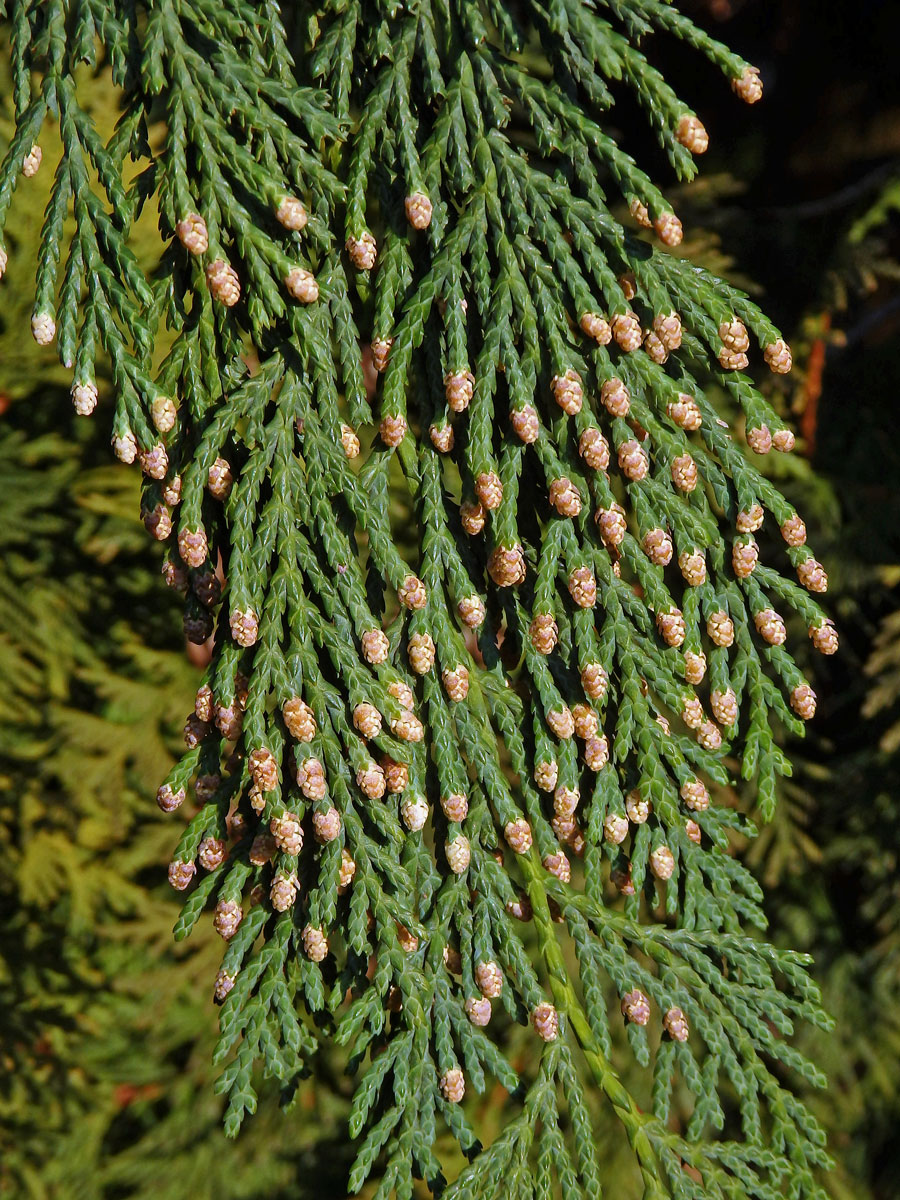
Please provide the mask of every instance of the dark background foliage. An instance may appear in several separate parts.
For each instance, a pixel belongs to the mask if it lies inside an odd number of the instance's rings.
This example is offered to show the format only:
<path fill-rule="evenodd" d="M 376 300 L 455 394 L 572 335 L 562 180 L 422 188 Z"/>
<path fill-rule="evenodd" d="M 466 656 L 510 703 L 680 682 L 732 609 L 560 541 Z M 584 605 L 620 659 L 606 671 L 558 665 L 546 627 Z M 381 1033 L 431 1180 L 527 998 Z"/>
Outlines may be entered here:
<path fill-rule="evenodd" d="M 284 1117 L 269 1094 L 236 1144 L 224 1141 L 209 1062 L 215 1023 L 209 988 L 219 953 L 209 932 L 175 950 L 169 933 L 178 909 L 163 883 L 175 831 L 151 801 L 191 701 L 196 673 L 181 644 L 179 615 L 158 578 L 159 557 L 138 523 L 138 480 L 111 460 L 103 405 L 91 424 L 72 416 L 62 373 L 50 355 L 24 343 L 31 303 L 26 284 L 40 226 L 34 189 L 13 213 L 10 268 L 0 293 L 0 657 L 4 701 L 0 740 L 0 1195 L 63 1199 L 344 1196 L 347 1155 L 341 1124 L 347 1091 L 334 1064 L 325 1062 Z M 900 1195 L 900 873 L 900 404 L 900 98 L 894 49 L 900 35 L 900 6 L 890 0 L 682 0 L 682 6 L 763 70 L 766 98 L 749 110 L 733 101 L 720 77 L 683 47 L 660 43 L 648 51 L 711 131 L 699 181 L 679 190 L 626 98 L 614 110 L 615 130 L 671 194 L 688 233 L 684 251 L 747 288 L 791 338 L 797 366 L 787 382 L 770 383 L 801 434 L 798 452 L 778 478 L 803 513 L 831 580 L 830 604 L 842 632 L 841 654 L 806 664 L 821 700 L 810 738 L 789 748 L 796 768 L 772 825 L 743 850 L 766 886 L 773 939 L 811 951 L 838 1029 L 807 1046 L 832 1079 L 828 1091 L 812 1099 L 840 1164 L 828 1186 L 841 1200 L 889 1200 Z"/>

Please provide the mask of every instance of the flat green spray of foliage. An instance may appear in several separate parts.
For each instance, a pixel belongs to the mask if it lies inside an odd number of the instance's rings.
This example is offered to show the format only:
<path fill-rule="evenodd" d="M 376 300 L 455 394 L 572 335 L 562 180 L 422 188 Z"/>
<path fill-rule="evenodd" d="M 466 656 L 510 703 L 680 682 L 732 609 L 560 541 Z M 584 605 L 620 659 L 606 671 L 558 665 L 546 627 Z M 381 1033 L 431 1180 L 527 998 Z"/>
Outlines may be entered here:
<path fill-rule="evenodd" d="M 690 178 L 706 133 L 639 48 L 653 32 L 685 40 L 720 67 L 741 99 L 759 99 L 759 76 L 660 0 L 373 3 L 279 6 L 180 0 L 122 5 L 96 0 L 2 4 L 11 34 L 15 131 L 0 169 L 0 226 L 15 188 L 42 170 L 53 175 L 38 256 L 32 333 L 70 368 L 76 411 L 94 410 L 99 356 L 112 363 L 115 453 L 143 467 L 145 525 L 168 548 L 167 581 L 185 592 L 185 630 L 195 642 L 214 638 L 211 662 L 185 730 L 187 750 L 158 793 L 160 808 L 192 810 L 168 874 L 187 897 L 175 934 L 185 938 L 209 905 L 227 947 L 216 985 L 228 1133 L 256 1108 L 256 1068 L 277 1079 L 288 1103 L 322 1046 L 341 1046 L 358 1081 L 349 1123 L 358 1146 L 349 1191 L 378 1171 L 377 1197 L 412 1196 L 416 1180 L 454 1200 L 615 1194 L 618 1179 L 597 1151 L 596 1122 L 629 1145 L 645 1197 L 818 1197 L 825 1137 L 790 1085 L 821 1074 L 790 1042 L 797 1020 L 827 1025 L 803 956 L 764 943 L 760 887 L 728 851 L 730 834 L 751 824 L 709 797 L 737 762 L 771 816 L 777 775 L 789 772 L 772 730 L 802 728 L 816 701 L 786 649 L 785 610 L 825 654 L 836 650 L 835 632 L 809 594 L 826 586 L 797 513 L 747 459 L 713 405 L 714 383 L 741 409 L 753 449 L 789 451 L 794 438 L 744 373 L 753 341 L 773 371 L 788 371 L 791 351 L 744 295 L 653 245 L 613 216 L 620 204 L 670 248 L 682 231 L 663 194 L 606 131 L 616 90 L 634 92 L 679 177 Z M 102 61 L 121 91 L 121 119 L 105 139 L 82 104 L 75 74 Z M 157 270 L 143 271 L 131 245 L 143 205 L 154 199 L 165 245 Z M 510 1094 L 501 1131 L 483 1146 L 472 1096 L 497 1083 Z M 781 567 L 760 563 L 754 532 L 769 514 L 788 544 Z M 532 1030 L 524 1053 L 508 1056 L 501 1032 L 510 1023 Z M 58 126 L 63 155 L 41 165 L 40 129 Z M 411 527 L 392 526 L 389 494 L 405 486 Z M 445 1150 L 448 1133 L 469 1161 L 460 1171 Z"/>

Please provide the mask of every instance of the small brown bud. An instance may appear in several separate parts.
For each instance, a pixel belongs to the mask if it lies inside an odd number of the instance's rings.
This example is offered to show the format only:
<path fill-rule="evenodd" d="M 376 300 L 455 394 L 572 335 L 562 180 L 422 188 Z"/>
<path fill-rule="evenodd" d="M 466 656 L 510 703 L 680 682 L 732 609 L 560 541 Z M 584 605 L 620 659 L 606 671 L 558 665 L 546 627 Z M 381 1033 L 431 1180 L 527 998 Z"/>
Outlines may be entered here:
<path fill-rule="evenodd" d="M 763 89 L 758 68 L 747 66 L 740 78 L 733 78 L 731 82 L 732 89 L 738 97 L 746 103 L 751 104 L 758 102 L 762 95 Z"/>
<path fill-rule="evenodd" d="M 448 843 L 445 848 L 445 854 L 448 865 L 452 873 L 459 875 L 463 874 L 469 866 L 471 853 L 469 841 L 464 835 L 460 834 Z"/>
<path fill-rule="evenodd" d="M 609 742 L 606 735 L 591 737 L 585 740 L 583 755 L 585 763 L 590 770 L 596 772 L 600 771 L 609 761 Z"/>
<path fill-rule="evenodd" d="M 264 792 L 274 791 L 278 785 L 278 766 L 277 761 L 271 751 L 263 746 L 254 750 L 250 755 L 248 761 L 248 768 L 255 784 Z"/>
<path fill-rule="evenodd" d="M 419 675 L 423 675 L 429 672 L 434 664 L 435 656 L 435 648 L 434 641 L 428 633 L 412 635 L 409 640 L 408 655 L 412 670 Z"/>
<path fill-rule="evenodd" d="M 500 587 L 515 586 L 524 580 L 526 573 L 526 567 L 522 548 L 518 543 L 509 548 L 498 546 L 492 551 L 488 561 L 488 572 L 496 585 Z"/>
<path fill-rule="evenodd" d="M 382 440 L 388 447 L 394 448 L 402 442 L 408 430 L 408 425 L 405 417 L 401 414 L 392 415 L 388 414 L 383 417 L 379 426 L 379 433 Z"/>
<path fill-rule="evenodd" d="M 772 445 L 775 450 L 782 453 L 790 453 L 795 447 L 796 440 L 793 432 L 789 429 L 783 428 L 772 434 Z"/>
<path fill-rule="evenodd" d="M 466 367 L 449 373 L 444 376 L 445 397 L 448 407 L 455 412 L 462 412 L 467 409 L 474 395 L 475 378 L 473 374 Z"/>
<path fill-rule="evenodd" d="M 390 726 L 392 733 L 401 740 L 412 743 L 422 741 L 424 734 L 424 728 L 422 723 L 411 711 L 405 711 L 398 717 L 391 719 Z"/>
<path fill-rule="evenodd" d="M 554 375 L 551 380 L 551 390 L 554 399 L 561 409 L 568 415 L 575 415 L 581 410 L 583 402 L 583 388 L 581 378 L 574 369 L 568 367 L 562 375 Z"/>
<path fill-rule="evenodd" d="M 367 662 L 373 665 L 378 665 L 387 660 L 390 648 L 389 638 L 380 630 L 374 628 L 363 633 L 361 639 L 361 645 L 363 656 Z"/>
<path fill-rule="evenodd" d="M 219 900 L 215 907 L 214 918 L 214 929 L 224 940 L 230 940 L 236 933 L 243 919 L 243 911 L 239 902 L 227 900 Z"/>
<path fill-rule="evenodd" d="M 504 830 L 504 835 L 508 845 L 516 854 L 524 854 L 529 850 L 532 844 L 532 832 L 528 821 L 523 818 L 519 818 L 506 824 Z"/>
<path fill-rule="evenodd" d="M 595 470 L 607 470 L 610 460 L 610 451 L 608 442 L 600 430 L 595 427 L 590 427 L 581 434 L 579 441 L 579 454 L 588 466 Z"/>
<path fill-rule="evenodd" d="M 826 619 L 817 626 L 809 626 L 809 635 L 816 650 L 826 655 L 831 655 L 837 652 L 839 645 L 838 635 L 832 620 Z"/>
<path fill-rule="evenodd" d="M 604 543 L 608 547 L 614 547 L 620 545 L 624 539 L 627 532 L 627 526 L 624 508 L 616 502 L 609 509 L 598 509 L 595 515 L 595 521 Z"/>
<path fill-rule="evenodd" d="M 470 997 L 465 1000 L 465 1012 L 470 1022 L 477 1027 L 484 1027 L 489 1024 L 492 1013 L 490 1001 L 484 997 Z"/>
<path fill-rule="evenodd" d="M 810 685 L 805 682 L 794 687 L 791 692 L 790 697 L 791 708 L 804 721 L 812 720 L 816 711 L 817 696 Z"/>
<path fill-rule="evenodd" d="M 205 532 L 202 528 L 195 531 L 182 528 L 179 532 L 178 538 L 179 552 L 187 567 L 198 568 L 202 566 L 208 555 L 208 544 Z"/>
<path fill-rule="evenodd" d="M 657 236 L 662 243 L 670 247 L 675 247 L 681 244 L 683 237 L 683 229 L 682 224 L 678 217 L 672 212 L 667 212 L 661 214 L 653 220 L 653 226 Z"/>
<path fill-rule="evenodd" d="M 377 245 L 374 237 L 370 231 L 364 230 L 358 237 L 348 236 L 345 243 L 345 247 L 352 264 L 358 270 L 371 270 L 375 265 L 377 253 Z"/>
<path fill-rule="evenodd" d="M 486 608 L 483 600 L 477 595 L 461 598 L 457 605 L 457 610 L 463 622 L 470 628 L 479 628 L 483 623 L 486 617 Z"/>
<path fill-rule="evenodd" d="M 376 707 L 368 703 L 360 703 L 353 709 L 353 723 L 363 737 L 369 739 L 377 737 L 381 733 L 382 723 L 382 716 Z"/>
<path fill-rule="evenodd" d="M 781 525 L 780 530 L 782 537 L 787 544 L 794 547 L 804 545 L 807 538 L 807 531 L 804 523 L 800 517 L 795 513 L 790 517 Z"/>
<path fill-rule="evenodd" d="M 736 526 L 739 532 L 746 533 L 756 532 L 763 524 L 765 515 L 764 510 L 759 503 L 753 505 L 747 510 L 737 513 Z"/>
<path fill-rule="evenodd" d="M 724 692 L 714 689 L 710 696 L 710 704 L 716 721 L 724 727 L 729 728 L 736 724 L 738 716 L 738 710 L 735 692 L 730 687 Z"/>
<path fill-rule="evenodd" d="M 702 832 L 701 828 L 696 822 L 688 818 L 685 822 L 685 832 L 688 839 L 698 845 L 702 843 Z"/>
<path fill-rule="evenodd" d="M 684 655 L 684 668 L 685 678 L 688 683 L 696 685 L 702 681 L 705 675 L 707 666 L 706 656 L 701 652 L 686 651 Z"/>
<path fill-rule="evenodd" d="M 186 747 L 190 749 L 194 748 L 206 737 L 209 732 L 210 727 L 208 723 L 201 721 L 193 713 L 189 715 L 184 727 L 184 739 Z"/>
<path fill-rule="evenodd" d="M 758 454 L 763 455 L 768 454 L 772 447 L 772 438 L 771 433 L 766 425 L 762 425 L 751 429 L 747 432 L 747 443 L 751 450 Z"/>
<path fill-rule="evenodd" d="M 678 565 L 683 577 L 689 586 L 699 586 L 703 584 L 707 577 L 705 556 L 701 551 L 694 550 L 682 552 L 679 556 Z"/>
<path fill-rule="evenodd" d="M 167 473 L 169 464 L 167 451 L 163 444 L 159 443 L 148 450 L 139 452 L 139 459 L 142 471 L 147 476 L 152 479 L 159 480 L 163 479 Z"/>
<path fill-rule="evenodd" d="M 700 700 L 695 696 L 690 696 L 683 701 L 681 712 L 682 720 L 687 727 L 695 730 L 700 728 L 704 722 L 705 716 Z"/>
<path fill-rule="evenodd" d="M 179 860 L 175 860 L 168 865 L 168 880 L 171 887 L 176 890 L 183 891 L 189 886 L 196 872 L 196 866 L 194 862 L 186 862 Z"/>
<path fill-rule="evenodd" d="M 302 939 L 304 952 L 311 962 L 322 962 L 328 954 L 328 941 L 322 929 L 307 924 L 302 931 Z"/>
<path fill-rule="evenodd" d="M 553 797 L 553 806 L 555 815 L 565 818 L 570 818 L 574 816 L 580 802 L 580 793 L 578 789 L 560 786 L 555 789 Z"/>
<path fill-rule="evenodd" d="M 23 158 L 22 173 L 24 177 L 29 178 L 35 176 L 39 169 L 41 164 L 43 155 L 42 148 L 35 143 Z"/>
<path fill-rule="evenodd" d="M 601 315 L 586 311 L 581 317 L 579 323 L 580 327 L 585 334 L 595 340 L 599 345 L 608 345 L 611 339 L 612 333 L 609 323 Z"/>
<path fill-rule="evenodd" d="M 411 610 L 421 610 L 427 603 L 427 591 L 424 584 L 417 576 L 410 574 L 404 580 L 398 590 L 398 597 L 402 605 Z"/>
<path fill-rule="evenodd" d="M 440 453 L 449 453 L 453 448 L 455 440 L 454 431 L 451 425 L 440 425 L 433 423 L 429 428 L 429 435 L 434 448 Z"/>
<path fill-rule="evenodd" d="M 672 851 L 666 845 L 660 845 L 651 852 L 649 860 L 650 870 L 656 878 L 664 881 L 670 879 L 675 869 L 675 860 Z"/>
<path fill-rule="evenodd" d="M 609 843 L 615 845 L 621 844 L 627 836 L 629 831 L 629 823 L 625 816 L 619 814 L 609 813 L 604 821 L 604 839 Z"/>
<path fill-rule="evenodd" d="M 735 371 L 746 369 L 749 364 L 749 359 L 745 351 L 732 350 L 724 346 L 718 352 L 718 360 L 721 366 L 724 370 Z"/>
<path fill-rule="evenodd" d="M 668 533 L 662 528 L 656 528 L 648 531 L 642 539 L 642 547 L 645 554 L 654 565 L 665 566 L 672 560 L 674 549 L 672 540 Z"/>
<path fill-rule="evenodd" d="M 668 357 L 668 351 L 666 345 L 655 331 L 648 331 L 644 336 L 643 343 L 644 349 L 653 362 L 659 365 L 663 365 L 666 361 Z"/>
<path fill-rule="evenodd" d="M 442 673 L 442 682 L 449 699 L 457 703 L 466 699 L 469 689 L 469 673 L 465 665 L 459 664 L 451 668 L 445 669 Z"/>
<path fill-rule="evenodd" d="M 475 536 L 483 530 L 486 518 L 486 511 L 480 502 L 464 502 L 460 507 L 460 519 L 464 532 L 470 536 Z"/>
<path fill-rule="evenodd" d="M 322 844 L 327 844 L 339 837 L 342 826 L 342 822 L 340 814 L 336 808 L 332 806 L 323 811 L 315 811 L 312 816 L 313 833 L 316 841 Z"/>
<path fill-rule="evenodd" d="M 480 473 L 475 480 L 475 490 L 481 504 L 486 510 L 495 510 L 501 506 L 503 495 L 503 487 L 498 475 L 494 471 Z"/>
<path fill-rule="evenodd" d="M 408 222 L 415 230 L 423 230 L 429 227 L 432 219 L 433 211 L 432 203 L 428 196 L 419 190 L 405 197 L 405 209 Z"/>
<path fill-rule="evenodd" d="M 351 885 L 356 873 L 356 864 L 348 851 L 344 848 L 341 852 L 341 863 L 338 888 L 339 892 L 345 891 Z"/>
<path fill-rule="evenodd" d="M 165 813 L 170 813 L 174 811 L 184 802 L 186 793 L 184 788 L 179 788 L 175 790 L 168 784 L 163 784 L 158 790 L 156 796 L 156 802 L 161 811 Z"/>
<path fill-rule="evenodd" d="M 237 644 L 245 648 L 252 647 L 257 641 L 259 634 L 259 624 L 257 614 L 251 609 L 246 610 L 234 609 L 230 615 L 230 627 L 232 637 Z"/>
<path fill-rule="evenodd" d="M 674 423 L 685 430 L 694 431 L 700 428 L 702 424 L 702 414 L 695 400 L 687 394 L 679 393 L 677 400 L 670 402 L 667 406 L 667 414 Z"/>
<path fill-rule="evenodd" d="M 682 645 L 686 635 L 686 629 L 683 615 L 679 609 L 673 607 L 667 613 L 657 613 L 656 621 L 660 634 L 667 645 L 675 647 Z"/>
<path fill-rule="evenodd" d="M 198 860 L 201 867 L 208 872 L 213 871 L 224 862 L 227 855 L 226 841 L 212 836 L 207 836 L 201 841 L 198 851 Z"/>
<path fill-rule="evenodd" d="M 176 224 L 176 235 L 181 243 L 192 255 L 199 256 L 207 251 L 209 244 L 208 228 L 204 219 L 201 215 L 195 212 L 190 212 Z"/>
<path fill-rule="evenodd" d="M 216 458 L 209 470 L 208 477 L 208 490 L 215 499 L 222 500 L 226 499 L 230 492 L 233 482 L 233 478 L 229 463 L 221 456 Z"/>
<path fill-rule="evenodd" d="M 540 762 L 535 765 L 534 772 L 534 779 L 538 788 L 546 792 L 552 792 L 556 786 L 558 778 L 558 764 L 555 762 Z"/>
<path fill-rule="evenodd" d="M 226 973 L 224 969 L 220 969 L 217 974 L 214 986 L 214 1002 L 217 1004 L 222 1004 L 230 993 L 234 986 L 236 977 Z"/>
<path fill-rule="evenodd" d="M 584 566 L 575 568 L 570 572 L 567 583 L 568 589 L 575 604 L 582 608 L 590 608 L 595 605 L 597 598 L 597 586 L 595 576 L 589 567 Z"/>
<path fill-rule="evenodd" d="M 114 436 L 112 443 L 115 455 L 122 462 L 126 464 L 130 464 L 134 462 L 138 453 L 136 440 L 131 430 L 126 430 L 123 434 Z"/>
<path fill-rule="evenodd" d="M 172 533 L 172 516 L 168 507 L 163 504 L 157 504 L 153 509 L 142 514 L 142 518 L 146 529 L 155 540 L 166 541 Z"/>
<path fill-rule="evenodd" d="M 618 448 L 618 462 L 620 469 L 627 478 L 632 481 L 639 481 L 645 478 L 649 469 L 649 464 L 646 452 L 638 441 L 631 439 L 622 443 Z"/>
<path fill-rule="evenodd" d="M 310 742 L 315 735 L 317 727 L 314 715 L 311 708 L 301 699 L 293 696 L 282 704 L 282 714 L 287 728 L 292 737 L 301 742 Z"/>
<path fill-rule="evenodd" d="M 735 576 L 740 579 L 750 577 L 758 564 L 759 549 L 757 544 L 753 539 L 741 542 L 735 541 L 732 547 L 732 565 Z"/>
<path fill-rule="evenodd" d="M 241 294 L 241 290 L 239 278 L 234 268 L 221 259 L 217 259 L 206 267 L 206 277 L 209 289 L 213 299 L 228 307 L 236 306 Z"/>
<path fill-rule="evenodd" d="M 415 706 L 415 698 L 412 690 L 403 680 L 394 680 L 388 686 L 388 693 L 396 699 L 403 708 L 412 711 Z M 427 647 L 430 642 L 433 655 L 433 643 L 428 635 L 414 635 L 410 645 L 420 645 L 415 639 L 422 637 L 426 639 L 423 645 Z"/>
<path fill-rule="evenodd" d="M 601 700 L 605 697 L 608 687 L 608 676 L 604 667 L 598 663 L 587 663 L 581 671 L 581 683 L 586 695 L 595 700 Z"/>
<path fill-rule="evenodd" d="M 388 756 L 383 756 L 380 761 L 380 765 L 384 774 L 387 792 L 391 794 L 400 794 L 408 787 L 409 778 L 408 767 L 406 763 L 398 762 Z"/>
<path fill-rule="evenodd" d="M 440 801 L 443 812 L 449 821 L 460 823 L 465 819 L 468 813 L 468 801 L 465 795 L 458 793 L 454 793 L 446 796 L 442 796 Z"/>
<path fill-rule="evenodd" d="M 764 348 L 764 360 L 774 373 L 785 374 L 791 371 L 792 363 L 792 356 L 791 351 L 785 340 L 780 338 Z"/>
<path fill-rule="evenodd" d="M 783 619 L 774 609 L 766 608 L 754 614 L 754 622 L 761 637 L 768 643 L 772 645 L 782 645 L 786 639 L 786 631 Z"/>
<path fill-rule="evenodd" d="M 823 593 L 827 590 L 828 582 L 827 574 L 821 564 L 814 558 L 810 557 L 802 561 L 797 568 L 797 573 L 800 583 L 808 590 L 815 593 Z"/>
<path fill-rule="evenodd" d="M 629 821 L 638 825 L 646 823 L 650 814 L 650 802 L 643 797 L 637 789 L 633 789 L 626 797 L 625 803 L 626 815 Z"/>
<path fill-rule="evenodd" d="M 707 621 L 707 631 L 708 635 L 715 645 L 722 647 L 728 647 L 732 645 L 734 640 L 734 626 L 732 621 L 725 612 L 720 610 L 710 615 Z"/>
<path fill-rule="evenodd" d="M 393 342 L 393 337 L 374 337 L 371 342 L 371 349 L 374 366 L 377 372 L 382 373 L 386 370 L 388 363 Z"/>
<path fill-rule="evenodd" d="M 440 1091 L 447 1102 L 456 1104 L 461 1102 L 465 1093 L 465 1078 L 463 1072 L 458 1068 L 452 1068 L 443 1073 L 440 1080 Z"/>
<path fill-rule="evenodd" d="M 710 801 L 708 790 L 703 782 L 698 779 L 690 779 L 680 786 L 680 795 L 686 807 L 692 811 L 704 811 L 708 809 Z"/>
<path fill-rule="evenodd" d="M 379 799 L 384 795 L 386 788 L 386 783 L 384 772 L 374 761 L 370 761 L 366 766 L 357 771 L 356 776 L 357 787 L 370 799 Z"/>
<path fill-rule="evenodd" d="M 475 981 L 483 996 L 488 999 L 498 998 L 502 992 L 504 978 L 502 970 L 496 962 L 490 960 L 479 962 L 475 968 Z"/>
<path fill-rule="evenodd" d="M 559 1017 L 556 1008 L 547 1002 L 537 1005 L 531 1015 L 531 1021 L 536 1033 L 544 1042 L 551 1042 L 557 1039 L 559 1031 Z"/>
<path fill-rule="evenodd" d="M 342 422 L 340 426 L 342 447 L 347 458 L 351 460 L 356 458 L 360 453 L 360 441 L 354 429 L 349 425 Z"/>
<path fill-rule="evenodd" d="M 98 402 L 98 391 L 96 383 L 91 380 L 80 382 L 74 382 L 71 387 L 71 397 L 76 414 L 80 416 L 88 416 L 92 414 Z"/>
<path fill-rule="evenodd" d="M 307 225 L 308 215 L 304 206 L 297 197 L 286 195 L 281 198 L 275 213 L 276 219 L 283 227 L 291 231 L 300 231 Z"/>
<path fill-rule="evenodd" d="M 604 406 L 612 416 L 623 418 L 627 416 L 630 410 L 630 396 L 624 383 L 617 376 L 605 381 L 601 387 L 601 400 Z"/>
<path fill-rule="evenodd" d="M 650 218 L 648 208 L 637 196 L 631 198 L 629 205 L 629 212 L 635 222 L 644 228 L 652 228 L 652 222 Z"/>
<path fill-rule="evenodd" d="M 702 122 L 694 114 L 684 113 L 680 119 L 676 131 L 676 140 L 693 155 L 701 155 L 707 150 L 709 142 L 708 134 Z"/>
<path fill-rule="evenodd" d="M 721 746 L 722 740 L 722 735 L 720 730 L 714 722 L 710 721 L 704 721 L 697 732 L 697 741 L 703 748 L 711 751 L 715 751 Z"/>
<path fill-rule="evenodd" d="M 599 727 L 599 718 L 595 710 L 590 706 L 584 703 L 580 703 L 573 706 L 572 710 L 575 732 L 578 737 L 584 739 L 595 737 Z"/>
<path fill-rule="evenodd" d="M 527 405 L 522 408 L 510 412 L 510 421 L 515 432 L 521 441 L 525 444 L 532 444 L 537 440 L 540 434 L 540 420 L 537 412 L 531 405 Z"/>
<path fill-rule="evenodd" d="M 698 481 L 698 471 L 696 463 L 690 454 L 686 453 L 675 458 L 671 465 L 671 477 L 676 488 L 686 493 L 690 493 L 696 488 Z"/>
<path fill-rule="evenodd" d="M 296 770 L 296 781 L 305 797 L 311 800 L 322 800 L 327 793 L 327 786 L 323 764 L 316 757 L 311 757 L 302 761 Z"/>
<path fill-rule="evenodd" d="M 664 1016 L 663 1023 L 665 1030 L 674 1041 L 685 1042 L 689 1036 L 689 1026 L 681 1008 L 673 1007 L 668 1010 Z"/>
<path fill-rule="evenodd" d="M 567 476 L 561 476 L 551 482 L 549 492 L 550 503 L 561 516 L 574 518 L 580 514 L 582 503 L 580 494 L 575 486 Z"/>
<path fill-rule="evenodd" d="M 639 989 L 634 989 L 623 996 L 621 1003 L 621 1010 L 626 1019 L 633 1024 L 644 1026 L 648 1024 L 650 1016 L 650 1005 L 648 997 Z"/>
<path fill-rule="evenodd" d="M 677 350 L 682 346 L 683 330 L 680 316 L 673 311 L 667 314 L 658 314 L 653 321 L 653 329 L 667 352 L 672 352 Z M 694 405 L 690 397 L 685 397 L 689 404 Z"/>

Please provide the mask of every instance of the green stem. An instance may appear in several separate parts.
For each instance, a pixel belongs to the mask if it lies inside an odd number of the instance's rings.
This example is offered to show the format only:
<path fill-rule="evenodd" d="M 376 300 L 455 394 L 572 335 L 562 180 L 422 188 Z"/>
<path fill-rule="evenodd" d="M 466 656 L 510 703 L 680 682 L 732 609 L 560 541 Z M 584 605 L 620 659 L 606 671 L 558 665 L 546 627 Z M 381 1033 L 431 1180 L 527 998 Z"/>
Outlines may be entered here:
<path fill-rule="evenodd" d="M 664 1200 L 668 1195 L 661 1180 L 658 1161 L 646 1129 L 648 1119 L 640 1110 L 599 1046 L 570 979 L 556 935 L 542 878 L 543 870 L 536 851 L 533 847 L 527 854 L 518 856 L 526 881 L 539 941 L 556 1007 L 569 1021 L 596 1082 L 612 1105 L 626 1131 L 631 1146 L 638 1160 L 645 1187 L 645 1200 Z"/>

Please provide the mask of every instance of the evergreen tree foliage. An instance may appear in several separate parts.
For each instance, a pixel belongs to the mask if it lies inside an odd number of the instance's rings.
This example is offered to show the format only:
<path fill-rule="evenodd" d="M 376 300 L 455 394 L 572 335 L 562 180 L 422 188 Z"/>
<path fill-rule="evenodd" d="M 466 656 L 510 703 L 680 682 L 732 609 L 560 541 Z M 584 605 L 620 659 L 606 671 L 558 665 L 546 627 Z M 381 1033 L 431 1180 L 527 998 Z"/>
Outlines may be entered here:
<path fill-rule="evenodd" d="M 348 1125 L 358 1144 L 348 1186 L 356 1194 L 375 1170 L 378 1197 L 413 1195 L 416 1179 L 449 1198 L 596 1196 L 620 1183 L 598 1144 L 628 1144 L 643 1197 L 823 1196 L 824 1134 L 796 1089 L 823 1077 L 790 1040 L 798 1021 L 829 1027 L 803 955 L 765 943 L 761 888 L 728 849 L 753 823 L 718 799 L 738 766 L 768 820 L 788 764 L 774 737 L 813 715 L 816 697 L 787 651 L 784 612 L 826 655 L 838 648 L 834 629 L 810 596 L 826 587 L 797 512 L 742 450 L 790 452 L 794 436 L 746 374 L 752 337 L 773 372 L 790 370 L 788 345 L 743 293 L 650 242 L 677 247 L 682 228 L 663 194 L 606 131 L 615 94 L 627 87 L 641 104 L 678 177 L 691 178 L 706 132 L 642 52 L 652 33 L 684 41 L 721 68 L 743 100 L 759 99 L 759 75 L 667 4 L 649 0 L 418 4 L 342 3 L 290 10 L 191 0 L 121 8 L 96 0 L 5 5 L 11 29 L 15 129 L 0 169 L 0 224 L 21 176 L 51 175 L 30 327 L 38 344 L 56 342 L 79 415 L 95 410 L 99 356 L 112 365 L 115 453 L 142 466 L 144 524 L 168 549 L 166 580 L 185 595 L 185 632 L 214 650 L 178 759 L 157 797 L 163 811 L 190 810 L 168 877 L 187 896 L 175 937 L 189 935 L 208 905 L 227 947 L 216 982 L 228 1133 L 256 1109 L 259 1066 L 292 1100 L 308 1067 L 340 1046 L 357 1081 Z M 101 62 L 120 90 L 121 118 L 106 138 L 82 103 L 78 72 Z M 165 247 L 154 271 L 135 252 L 141 210 L 153 198 Z M 124 793 L 129 769 L 164 765 L 165 751 L 146 738 L 113 754 Z M 497 1082 L 510 1096 L 493 1137 L 470 1097 Z M 91 656 L 75 677 L 90 694 L 116 700 L 114 683 Z M 764 564 L 754 534 L 768 517 L 787 545 Z M 45 122 L 60 129 L 58 161 L 38 149 Z M 119 801 L 104 757 L 100 810 Z M 404 488 L 410 519 L 401 526 L 389 498 Z M 141 727 L 161 721 L 156 693 Z M 141 654 L 122 632 L 117 655 Z M 150 654 L 137 671 L 166 675 Z"/>

